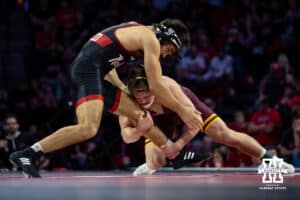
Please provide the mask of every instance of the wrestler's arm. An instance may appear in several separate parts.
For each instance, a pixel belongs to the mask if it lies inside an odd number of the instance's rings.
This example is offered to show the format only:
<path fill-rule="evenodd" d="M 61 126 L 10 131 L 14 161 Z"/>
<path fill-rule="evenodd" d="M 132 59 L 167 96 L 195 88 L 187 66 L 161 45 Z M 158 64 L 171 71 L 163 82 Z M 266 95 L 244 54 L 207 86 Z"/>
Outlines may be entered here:
<path fill-rule="evenodd" d="M 141 38 L 144 52 L 144 63 L 150 90 L 153 92 L 156 97 L 164 106 L 177 113 L 187 126 L 200 129 L 199 120 L 200 122 L 200 116 L 199 112 L 191 107 L 181 104 L 175 97 L 171 92 L 169 88 L 168 88 L 163 84 L 162 75 L 162 71 L 161 66 L 159 61 L 160 53 L 160 44 L 153 32 L 150 33 L 146 31 L 146 32 L 142 34 Z"/>
<path fill-rule="evenodd" d="M 163 76 L 163 79 L 165 84 L 170 90 L 176 99 L 182 103 L 182 104 L 186 106 L 191 107 L 194 109 L 196 109 L 193 103 L 189 97 L 184 93 L 181 87 L 176 81 L 169 77 L 165 76 Z M 201 116 L 200 115 L 200 119 L 199 124 L 201 130 L 203 126 L 203 120 Z M 198 112 L 201 114 L 199 111 Z M 197 131 L 199 130 L 198 128 Z"/>
<path fill-rule="evenodd" d="M 159 61 L 160 53 L 160 44 L 153 32 L 151 33 L 145 32 L 147 33 L 144 33 L 142 38 L 142 42 L 144 53 L 144 61 L 145 69 L 150 89 L 154 94 L 160 101 L 162 104 L 173 111 L 179 113 L 182 108 L 182 106 L 167 87 L 163 84 L 162 76 L 162 72 L 161 65 Z"/>
<path fill-rule="evenodd" d="M 164 76 L 163 79 L 166 84 L 170 89 L 174 95 L 179 101 L 188 106 L 194 107 L 194 105 L 192 102 L 185 94 L 182 90 L 179 84 L 174 80 L 168 77 Z M 196 136 L 199 131 L 198 129 L 189 128 L 189 127 L 185 125 L 183 128 L 183 132 L 181 136 L 181 137 L 176 140 L 175 144 L 179 150 L 180 150 Z M 203 127 L 203 119 L 202 122 L 201 127 Z"/>
<path fill-rule="evenodd" d="M 179 151 L 182 150 L 184 146 L 188 143 L 197 135 L 199 131 L 194 129 L 189 128 L 186 126 L 183 127 L 183 132 L 180 138 L 177 139 L 174 144 L 176 145 Z"/>
<path fill-rule="evenodd" d="M 121 135 L 125 143 L 131 143 L 135 142 L 146 132 L 153 126 L 153 121 L 151 116 L 149 112 L 148 111 L 144 111 L 146 112 L 140 115 L 136 127 L 135 125 L 128 117 L 124 116 L 119 116 L 119 122 L 121 130 Z"/>
<path fill-rule="evenodd" d="M 121 135 L 124 142 L 128 144 L 131 143 L 133 143 L 139 140 L 142 134 L 141 133 L 140 134 L 138 130 L 133 124 L 128 117 L 124 116 L 119 116 L 119 123 L 121 131 Z"/>
<path fill-rule="evenodd" d="M 112 69 L 104 78 L 106 80 L 122 90 L 124 92 L 128 94 L 127 86 L 121 81 L 117 73 L 116 69 Z"/>
<path fill-rule="evenodd" d="M 169 88 L 171 92 L 178 101 L 182 103 L 181 104 L 195 108 L 194 104 L 192 102 L 185 94 L 182 90 L 181 87 L 176 81 L 169 77 L 165 76 L 163 76 L 163 81 L 165 85 Z"/>

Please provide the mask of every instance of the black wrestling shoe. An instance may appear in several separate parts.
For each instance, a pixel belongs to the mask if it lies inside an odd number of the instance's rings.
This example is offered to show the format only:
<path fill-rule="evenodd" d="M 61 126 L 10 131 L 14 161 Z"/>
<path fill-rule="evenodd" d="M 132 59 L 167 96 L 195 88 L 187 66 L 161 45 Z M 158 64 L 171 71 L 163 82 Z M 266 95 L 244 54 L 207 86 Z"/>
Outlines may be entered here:
<path fill-rule="evenodd" d="M 209 152 L 201 152 L 203 153 L 197 152 L 187 151 L 183 151 L 179 153 L 179 154 L 175 159 L 171 160 L 171 165 L 174 169 L 178 169 L 184 166 L 185 165 L 198 162 L 203 161 L 209 160 L 212 156 L 213 155 Z"/>
<path fill-rule="evenodd" d="M 11 154 L 9 158 L 10 162 L 15 166 L 21 168 L 25 177 L 28 178 L 39 178 L 41 177 L 38 170 L 34 167 L 33 163 L 32 156 L 29 152 L 34 150 L 30 149 L 26 148 L 28 149 L 26 149 L 22 151 L 18 151 Z"/>

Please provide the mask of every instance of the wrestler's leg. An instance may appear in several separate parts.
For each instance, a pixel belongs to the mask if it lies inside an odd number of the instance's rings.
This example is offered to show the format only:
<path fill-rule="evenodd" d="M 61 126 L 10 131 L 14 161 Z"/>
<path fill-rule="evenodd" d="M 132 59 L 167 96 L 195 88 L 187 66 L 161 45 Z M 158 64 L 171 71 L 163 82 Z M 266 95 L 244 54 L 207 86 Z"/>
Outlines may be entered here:
<path fill-rule="evenodd" d="M 12 153 L 9 158 L 12 163 L 23 170 L 24 174 L 28 177 L 40 177 L 39 171 L 35 168 L 33 160 L 33 156 L 41 152 L 48 153 L 68 146 L 77 143 L 81 142 L 90 138 L 94 136 L 97 132 L 99 126 L 102 113 L 103 105 L 102 100 L 98 99 L 94 99 L 82 103 L 77 107 L 76 112 L 78 119 L 78 124 L 62 128 L 47 137 L 36 143 L 30 147 L 28 147 L 23 150 Z"/>
<path fill-rule="evenodd" d="M 41 146 L 44 153 L 52 152 L 77 143 L 90 139 L 96 135 L 99 127 L 103 109 L 103 101 L 96 99 L 98 100 L 93 100 L 87 101 L 81 104 L 76 108 L 76 112 L 78 124 L 69 126 L 60 129 L 40 141 L 39 143 Z"/>
<path fill-rule="evenodd" d="M 146 138 L 145 145 L 145 151 L 146 163 L 143 164 L 137 167 L 133 173 L 134 176 L 149 175 L 150 175 L 156 172 L 156 170 L 163 166 L 166 162 L 166 158 L 164 154 L 161 150 L 161 149 L 156 146 L 151 140 L 147 139 Z"/>
<path fill-rule="evenodd" d="M 147 165 L 149 168 L 150 169 L 155 170 L 161 167 L 166 164 L 166 158 L 164 154 L 161 149 L 157 147 L 154 143 L 151 142 L 145 145 L 145 156 Z"/>
<path fill-rule="evenodd" d="M 77 87 L 76 113 L 78 120 L 77 124 L 65 127 L 58 130 L 52 134 L 38 142 L 37 142 L 30 147 L 28 147 L 23 150 L 12 153 L 9 158 L 11 162 L 21 168 L 23 172 L 32 177 L 40 177 L 38 170 L 34 167 L 33 157 L 41 152 L 46 153 L 54 151 L 68 146 L 77 143 L 84 141 L 96 135 L 97 131 L 99 127 L 103 109 L 104 106 L 102 92 L 102 86 L 100 78 L 100 69 L 95 67 L 94 64 L 77 62 L 72 67 L 72 78 Z"/>
<path fill-rule="evenodd" d="M 207 129 L 207 134 L 211 137 L 216 141 L 238 149 L 243 153 L 252 156 L 259 158 L 267 158 L 280 159 L 276 156 L 273 156 L 270 154 L 266 152 L 265 148 L 264 148 L 253 138 L 244 133 L 238 132 L 228 128 L 224 122 L 220 119 L 217 121 L 209 127 Z M 294 174 L 295 170 L 294 166 L 290 164 L 283 161 L 281 167 L 285 169 L 286 169 L 289 174 Z"/>
<path fill-rule="evenodd" d="M 214 141 L 236 148 L 242 152 L 250 156 L 252 156 L 260 158 L 265 154 L 265 150 L 255 139 L 244 133 L 238 132 L 231 129 L 227 127 L 227 126 L 222 119 L 218 118 L 218 120 L 214 122 L 211 126 L 206 129 L 205 133 L 213 139 Z"/>

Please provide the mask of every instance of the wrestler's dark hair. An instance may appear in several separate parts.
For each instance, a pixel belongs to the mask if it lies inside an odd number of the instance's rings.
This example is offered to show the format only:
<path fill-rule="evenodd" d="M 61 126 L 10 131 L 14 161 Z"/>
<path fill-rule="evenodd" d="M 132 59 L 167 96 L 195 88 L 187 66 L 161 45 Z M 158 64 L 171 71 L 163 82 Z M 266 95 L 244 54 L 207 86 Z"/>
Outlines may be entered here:
<path fill-rule="evenodd" d="M 140 65 L 135 65 L 137 66 L 132 66 L 130 67 L 128 72 L 128 76 L 127 80 L 128 80 L 127 86 L 129 91 L 132 96 L 133 92 L 134 91 L 142 92 L 145 91 L 149 91 L 149 87 L 146 74 L 144 67 Z"/>
<path fill-rule="evenodd" d="M 172 28 L 178 36 L 180 40 L 184 46 L 190 46 L 190 33 L 186 25 L 180 20 L 178 19 L 168 18 L 163 20 L 158 24 L 153 24 L 154 28 L 158 27 L 161 25 L 162 25 L 168 28 Z M 167 41 L 163 40 L 160 42 L 163 43 Z"/>

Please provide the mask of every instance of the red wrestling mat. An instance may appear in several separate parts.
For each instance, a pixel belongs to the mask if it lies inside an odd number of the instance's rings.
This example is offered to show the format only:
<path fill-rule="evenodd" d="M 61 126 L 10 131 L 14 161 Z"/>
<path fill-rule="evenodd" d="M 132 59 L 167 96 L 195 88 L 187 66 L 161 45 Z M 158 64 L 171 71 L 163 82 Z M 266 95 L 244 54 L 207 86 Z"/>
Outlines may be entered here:
<path fill-rule="evenodd" d="M 255 172 L 185 172 L 179 171 L 177 172 L 159 172 L 153 176 L 133 177 L 130 172 L 76 172 L 54 173 L 44 173 L 42 179 L 24 179 L 21 173 L 4 173 L 0 174 L 0 200 L 25 199 L 56 199 L 72 200 L 76 199 L 80 200 L 91 199 L 111 199 L 134 200 L 147 199 L 151 200 L 162 199 L 171 200 L 178 199 L 182 200 L 197 199 L 223 199 L 227 198 L 236 199 L 299 199 L 300 195 L 300 172 L 292 176 L 284 174 L 283 183 L 267 185 L 262 183 L 262 175 Z"/>

